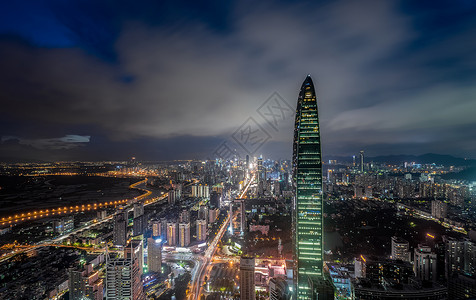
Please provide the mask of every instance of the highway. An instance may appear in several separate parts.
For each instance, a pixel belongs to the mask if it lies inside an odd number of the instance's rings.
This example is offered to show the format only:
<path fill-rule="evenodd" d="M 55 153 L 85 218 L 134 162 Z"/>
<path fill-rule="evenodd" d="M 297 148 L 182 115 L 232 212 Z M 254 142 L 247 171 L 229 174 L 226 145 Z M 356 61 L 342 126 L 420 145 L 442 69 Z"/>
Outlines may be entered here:
<path fill-rule="evenodd" d="M 87 230 L 106 222 L 111 221 L 114 215 L 111 215 L 101 220 L 95 222 L 91 221 L 87 222 L 84 226 L 77 228 L 72 231 L 58 237 L 51 239 L 44 240 L 34 245 L 24 246 L 17 250 L 11 253 L 0 258 L 0 263 L 1 263 L 9 259 L 15 255 L 23 252 L 28 253 L 38 248 L 42 247 L 51 246 L 55 246 L 55 244 L 59 244 L 56 246 L 62 246 L 58 243 L 60 243 L 65 239 L 71 236 L 79 233 L 80 231 Z M 145 187 L 137 187 L 142 184 L 145 184 L 146 180 L 143 180 L 131 185 L 130 188 L 135 188 L 141 190 L 146 193 L 135 198 L 133 202 L 137 202 L 137 200 L 144 200 L 144 206 L 147 206 L 163 200 L 168 197 L 168 193 L 162 194 L 164 195 L 154 197 L 150 197 L 151 195 L 155 196 L 152 191 L 145 189 Z M 92 252 L 100 252 L 104 249 L 91 248 L 84 248 Z M 129 212 L 133 211 L 133 208 L 129 208 Z M 131 200 L 123 200 L 127 203 Z M 144 199 L 148 197 L 151 199 Z"/>
<path fill-rule="evenodd" d="M 212 258 L 215 254 L 218 244 L 226 231 L 232 215 L 228 214 L 227 218 L 222 224 L 217 234 L 209 245 L 203 256 L 204 260 L 205 261 L 201 260 L 198 267 L 198 275 L 192 280 L 192 284 L 191 293 L 189 299 L 195 300 L 200 298 L 202 288 L 202 284 L 206 275 L 209 274 L 210 270 L 209 266 Z M 239 198 L 243 198 L 255 177 L 254 174 L 250 179 L 241 193 Z"/>

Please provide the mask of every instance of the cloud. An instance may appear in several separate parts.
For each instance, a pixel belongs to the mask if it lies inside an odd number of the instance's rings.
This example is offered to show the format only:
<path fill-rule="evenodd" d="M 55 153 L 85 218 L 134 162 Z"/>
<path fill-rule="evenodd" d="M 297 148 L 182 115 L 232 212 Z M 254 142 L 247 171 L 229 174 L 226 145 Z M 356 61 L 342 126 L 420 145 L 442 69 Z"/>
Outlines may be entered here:
<path fill-rule="evenodd" d="M 475 74 L 469 70 L 475 65 L 476 43 L 469 38 L 475 31 L 471 25 L 450 36 L 440 35 L 438 40 L 418 43 L 427 34 L 418 30 L 411 15 L 402 13 L 398 1 L 336 1 L 323 4 L 298 3 L 294 4 L 273 3 L 249 6 L 237 4 L 232 8 L 227 32 L 218 31 L 204 23 L 182 24 L 151 26 L 137 19 L 122 20 L 122 29 L 113 47 L 118 61 L 114 63 L 91 55 L 91 43 L 87 43 L 88 52 L 78 48 L 40 48 L 2 40 L 0 47 L 0 101 L 13 124 L 20 124 L 26 120 L 35 127 L 54 132 L 58 136 L 77 128 L 120 142 L 129 141 L 133 147 L 141 147 L 136 141 L 146 139 L 165 141 L 178 136 L 202 137 L 205 144 L 210 137 L 229 136 L 250 116 L 267 126 L 255 111 L 275 91 L 279 92 L 291 106 L 295 105 L 300 85 L 306 74 L 311 73 L 318 89 L 324 153 L 335 154 L 386 144 L 402 144 L 412 153 L 411 145 L 448 141 L 451 130 L 444 136 L 435 134 L 435 130 L 476 126 L 470 112 L 475 111 L 474 88 L 466 84 Z M 281 145 L 291 145 L 293 121 L 282 123 L 278 131 L 272 131 L 273 141 Z M 62 141 L 32 137 L 30 144 L 42 144 L 79 145 Z M 11 126 L 4 134 L 23 136 L 20 127 Z M 68 24 L 68 30 L 75 31 L 74 24 Z M 465 45 L 464 51 L 455 44 Z M 209 145 L 211 151 L 217 145 Z"/>
<path fill-rule="evenodd" d="M 59 138 L 39 139 L 28 139 L 20 138 L 13 136 L 2 136 L 1 142 L 4 143 L 11 141 L 15 141 L 21 145 L 31 146 L 37 149 L 41 149 L 60 150 L 60 149 L 67 150 L 72 149 L 78 147 L 84 146 L 85 144 L 90 142 L 90 136 L 71 135 L 67 135 Z"/>

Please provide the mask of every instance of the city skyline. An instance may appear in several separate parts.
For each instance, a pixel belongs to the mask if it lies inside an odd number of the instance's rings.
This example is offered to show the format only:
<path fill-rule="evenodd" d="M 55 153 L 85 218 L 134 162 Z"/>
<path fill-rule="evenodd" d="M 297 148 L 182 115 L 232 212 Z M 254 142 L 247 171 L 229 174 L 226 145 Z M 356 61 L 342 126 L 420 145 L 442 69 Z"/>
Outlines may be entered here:
<path fill-rule="evenodd" d="M 291 106 L 298 86 L 295 79 L 309 72 L 322 88 L 321 122 L 324 156 L 351 156 L 363 149 L 368 157 L 390 154 L 415 154 L 434 153 L 475 158 L 474 83 L 475 74 L 471 71 L 476 45 L 473 39 L 476 5 L 467 1 L 457 1 L 449 5 L 442 1 L 426 4 L 403 1 L 365 1 L 358 4 L 344 1 L 307 3 L 270 2 L 252 6 L 242 3 L 210 4 L 204 9 L 186 1 L 130 7 L 126 4 L 94 1 L 71 2 L 68 7 L 55 1 L 26 1 L 26 5 L 15 3 L 2 3 L 0 29 L 0 78 L 1 128 L 0 161 L 125 160 L 135 155 L 139 160 L 207 159 L 223 141 L 232 140 L 233 133 L 251 116 L 272 136 L 256 153 L 283 159 L 291 157 L 292 118 L 285 118 L 275 130 L 256 111 L 275 91 Z"/>

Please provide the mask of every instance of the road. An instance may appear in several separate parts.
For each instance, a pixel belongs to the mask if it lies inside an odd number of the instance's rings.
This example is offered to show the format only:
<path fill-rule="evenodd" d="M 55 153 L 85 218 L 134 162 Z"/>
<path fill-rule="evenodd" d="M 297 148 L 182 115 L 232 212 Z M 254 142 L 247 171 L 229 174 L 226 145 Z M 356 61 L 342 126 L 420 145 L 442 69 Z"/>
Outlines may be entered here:
<path fill-rule="evenodd" d="M 192 282 L 192 287 L 190 296 L 189 300 L 190 299 L 198 300 L 201 294 L 202 284 L 206 275 L 209 274 L 210 270 L 209 266 L 212 258 L 215 254 L 218 244 L 226 231 L 231 218 L 230 213 L 222 224 L 217 234 L 208 247 L 203 256 L 204 261 L 201 260 L 198 267 L 198 276 Z M 250 179 L 241 193 L 239 198 L 243 198 L 245 196 L 248 189 L 253 181 L 255 177 L 254 174 Z"/>
<path fill-rule="evenodd" d="M 72 231 L 58 237 L 51 239 L 44 240 L 36 244 L 23 247 L 22 248 L 0 258 L 0 263 L 5 261 L 9 259 L 15 255 L 23 252 L 28 253 L 38 248 L 42 247 L 51 246 L 57 243 L 61 243 L 63 240 L 84 230 L 88 230 L 94 227 L 106 222 L 111 221 L 114 215 L 111 215 L 101 220 L 96 222 L 90 221 L 85 224 L 85 225 L 75 229 Z M 156 203 L 165 199 L 168 197 L 168 193 L 159 196 L 155 195 L 152 191 L 146 189 L 145 186 L 146 179 L 133 184 L 129 187 L 144 191 L 146 193 L 136 198 L 135 198 L 133 202 L 142 201 L 144 202 L 144 206 L 147 206 Z M 97 251 L 95 252 L 101 251 L 100 249 L 90 248 L 89 250 L 92 252 Z M 129 208 L 129 212 L 133 211 L 133 208 Z M 140 185 L 145 185 L 142 187 L 137 187 Z"/>

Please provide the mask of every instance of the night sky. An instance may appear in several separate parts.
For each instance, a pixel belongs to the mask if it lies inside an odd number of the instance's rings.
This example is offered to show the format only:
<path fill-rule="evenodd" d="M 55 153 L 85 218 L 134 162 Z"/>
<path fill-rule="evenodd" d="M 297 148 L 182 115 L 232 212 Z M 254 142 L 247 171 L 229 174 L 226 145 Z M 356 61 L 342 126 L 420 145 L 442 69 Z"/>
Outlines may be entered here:
<path fill-rule="evenodd" d="M 294 110 L 301 83 L 310 73 L 318 89 L 323 155 L 352 155 L 363 149 L 369 155 L 437 153 L 476 158 L 476 0 L 434 1 L 224 1 L 178 1 L 20 0 L 0 2 L 0 161 L 119 160 L 126 160 L 133 156 L 140 160 L 199 159 L 211 157 L 223 142 L 237 149 L 240 155 L 246 154 L 235 142 L 232 135 L 249 118 L 259 124 L 268 137 L 264 145 L 252 154 L 289 160 L 292 152 L 293 116 L 286 113 L 274 128 L 257 111 L 269 97 L 279 95 Z"/>

